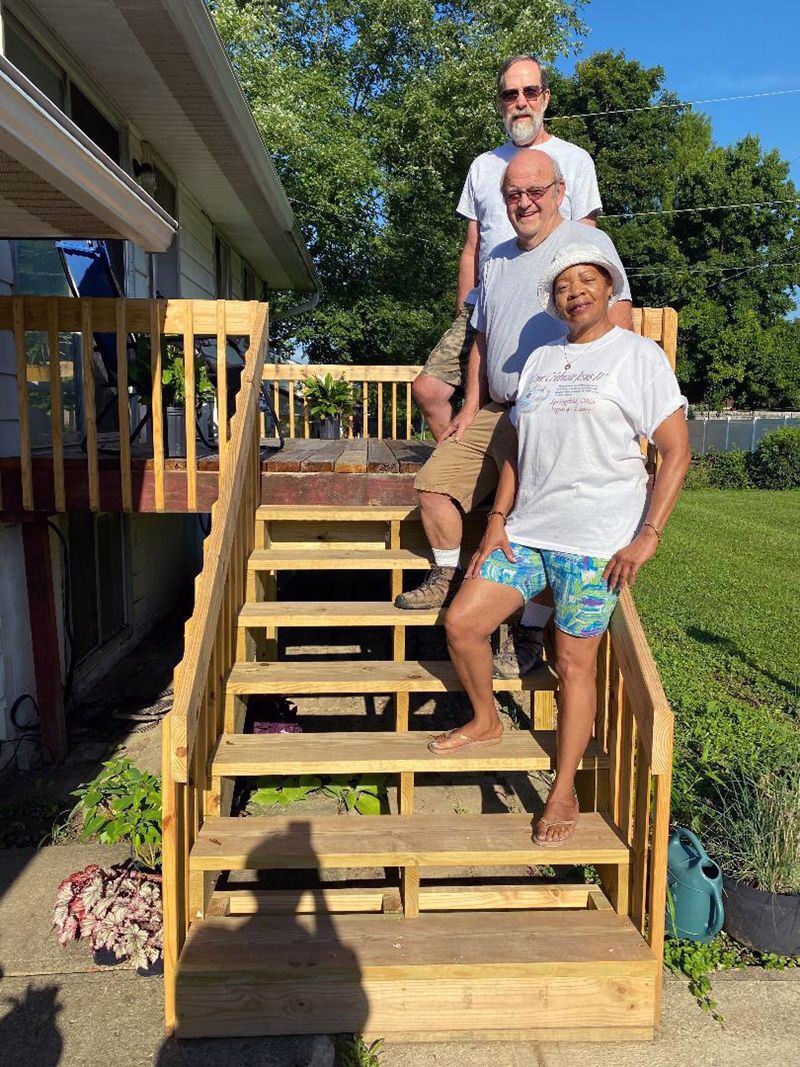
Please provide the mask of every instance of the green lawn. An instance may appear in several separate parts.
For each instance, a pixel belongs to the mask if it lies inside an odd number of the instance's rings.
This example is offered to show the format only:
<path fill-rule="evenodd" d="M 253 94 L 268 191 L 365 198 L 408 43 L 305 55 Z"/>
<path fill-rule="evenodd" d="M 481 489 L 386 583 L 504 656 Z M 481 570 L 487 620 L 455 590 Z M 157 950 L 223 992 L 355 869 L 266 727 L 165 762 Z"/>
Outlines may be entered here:
<path fill-rule="evenodd" d="M 755 773 L 767 768 L 795 763 L 800 755 L 800 492 L 693 490 L 684 493 L 669 524 L 656 557 L 643 568 L 635 588 L 635 598 L 670 701 L 676 712 L 676 768 L 675 812 L 684 821 L 696 811 L 696 798 L 710 795 L 715 779 L 722 780 L 736 770 Z"/>

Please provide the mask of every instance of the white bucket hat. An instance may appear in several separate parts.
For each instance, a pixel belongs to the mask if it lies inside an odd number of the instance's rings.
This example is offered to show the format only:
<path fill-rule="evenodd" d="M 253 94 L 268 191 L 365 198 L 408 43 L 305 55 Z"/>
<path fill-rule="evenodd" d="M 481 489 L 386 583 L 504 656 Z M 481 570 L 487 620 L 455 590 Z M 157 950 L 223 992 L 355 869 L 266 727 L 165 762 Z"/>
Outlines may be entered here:
<path fill-rule="evenodd" d="M 539 301 L 546 312 L 556 318 L 560 318 L 556 306 L 553 291 L 554 283 L 559 274 L 568 268 L 580 264 L 590 264 L 602 267 L 609 273 L 612 283 L 612 294 L 609 301 L 609 307 L 621 298 L 625 284 L 625 277 L 618 264 L 609 259 L 598 246 L 590 243 L 572 243 L 562 248 L 555 256 L 550 265 L 543 273 L 539 281 L 538 292 Z"/>

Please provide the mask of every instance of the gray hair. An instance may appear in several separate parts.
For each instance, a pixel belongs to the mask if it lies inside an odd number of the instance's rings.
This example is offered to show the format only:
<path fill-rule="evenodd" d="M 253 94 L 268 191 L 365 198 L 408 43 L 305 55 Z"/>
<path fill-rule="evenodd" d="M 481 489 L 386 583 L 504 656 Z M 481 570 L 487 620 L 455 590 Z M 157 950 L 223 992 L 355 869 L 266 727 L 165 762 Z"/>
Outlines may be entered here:
<path fill-rule="evenodd" d="M 556 159 L 548 154 L 548 157 L 552 166 L 553 176 L 553 180 L 557 185 L 564 181 L 563 174 L 558 162 Z M 510 164 L 509 162 L 504 169 L 501 177 L 500 190 L 504 190 L 507 171 Z M 534 148 L 529 150 L 537 150 Z"/>
<path fill-rule="evenodd" d="M 503 63 L 500 69 L 497 80 L 497 95 L 499 96 L 502 90 L 503 78 L 506 72 L 515 64 L 521 62 L 531 62 L 536 64 L 539 68 L 541 85 L 543 89 L 548 89 L 548 74 L 546 69 L 539 58 L 531 54 L 521 54 L 507 58 Z"/>

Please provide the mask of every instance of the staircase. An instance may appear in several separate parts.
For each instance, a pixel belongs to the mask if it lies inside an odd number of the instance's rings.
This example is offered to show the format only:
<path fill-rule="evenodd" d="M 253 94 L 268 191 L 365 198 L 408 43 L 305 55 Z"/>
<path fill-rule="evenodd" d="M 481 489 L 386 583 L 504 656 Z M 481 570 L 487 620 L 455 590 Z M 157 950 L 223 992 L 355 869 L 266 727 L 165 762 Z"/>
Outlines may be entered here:
<path fill-rule="evenodd" d="M 672 718 L 630 596 L 623 596 L 601 651 L 595 735 L 583 759 L 578 785 L 582 814 L 574 836 L 558 848 L 538 848 L 531 840 L 531 814 L 415 814 L 416 776 L 546 770 L 554 766 L 557 679 L 545 666 L 521 680 L 495 682 L 496 690 L 530 692 L 531 729 L 507 731 L 499 746 L 441 757 L 427 751 L 428 732 L 409 729 L 409 694 L 451 692 L 462 688 L 451 662 L 406 659 L 406 627 L 441 626 L 442 612 L 404 612 L 392 606 L 406 572 L 429 567 L 417 512 L 407 507 L 259 506 L 259 476 L 245 407 L 234 423 L 228 460 L 243 471 L 237 493 L 221 501 L 206 549 L 207 567 L 198 581 L 197 610 L 187 626 L 186 655 L 176 674 L 176 702 L 165 733 L 164 787 L 167 1021 L 179 1037 L 355 1032 L 397 1040 L 639 1040 L 651 1038 L 658 1022 L 672 734 Z M 377 817 L 318 816 L 230 817 L 234 781 L 266 775 L 352 774 L 397 775 L 397 812 Z M 392 728 L 376 731 L 259 735 L 243 733 L 247 698 L 261 694 L 392 695 Z M 277 659 L 279 630 L 291 626 L 331 630 L 388 627 L 392 658 L 290 662 Z M 353 600 L 309 602 L 278 599 L 278 574 L 303 570 L 352 572 Z M 594 865 L 600 883 L 583 885 L 559 879 L 543 884 L 502 876 L 505 866 Z M 362 572 L 388 572 L 386 602 L 357 599 Z M 236 878 L 253 871 L 286 872 L 276 889 L 241 885 Z M 314 879 L 311 889 L 292 879 L 308 871 L 347 872 L 347 880 Z M 441 878 L 465 866 L 479 871 L 473 878 Z"/>

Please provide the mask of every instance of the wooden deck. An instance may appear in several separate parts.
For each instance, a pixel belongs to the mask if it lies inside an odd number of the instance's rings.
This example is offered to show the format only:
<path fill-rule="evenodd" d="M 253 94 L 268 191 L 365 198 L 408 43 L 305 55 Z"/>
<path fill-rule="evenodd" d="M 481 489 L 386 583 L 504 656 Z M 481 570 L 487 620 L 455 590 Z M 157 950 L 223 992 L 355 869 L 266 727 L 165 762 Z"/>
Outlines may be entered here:
<path fill-rule="evenodd" d="M 261 442 L 262 503 L 333 504 L 340 505 L 411 504 L 417 501 L 412 480 L 432 451 L 432 442 L 350 439 L 327 441 L 314 439 L 289 439 L 282 449 L 274 440 Z M 196 466 L 196 505 L 190 508 L 186 459 L 165 459 L 163 472 L 165 512 L 209 512 L 218 495 L 219 455 L 198 447 Z M 63 460 L 66 511 L 90 509 L 89 473 L 86 456 L 77 444 L 65 447 Z M 132 512 L 156 512 L 157 508 L 155 463 L 144 449 L 132 449 L 130 461 Z M 101 511 L 124 511 L 119 456 L 113 450 L 111 435 L 105 435 L 105 449 L 98 454 L 99 502 Z M 0 459 L 0 520 L 18 517 L 24 510 L 20 460 L 13 457 Z M 32 462 L 33 512 L 56 512 L 54 465 L 53 456 L 33 453 Z"/>

